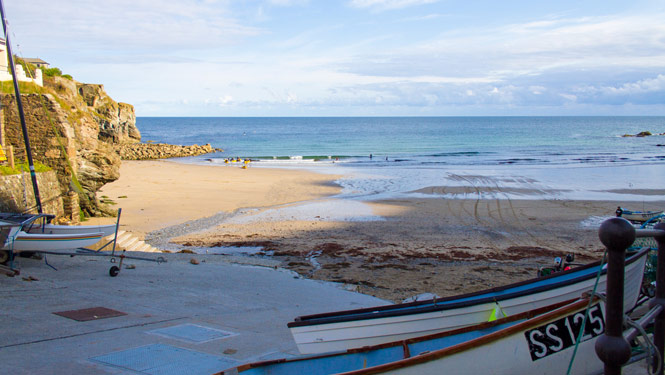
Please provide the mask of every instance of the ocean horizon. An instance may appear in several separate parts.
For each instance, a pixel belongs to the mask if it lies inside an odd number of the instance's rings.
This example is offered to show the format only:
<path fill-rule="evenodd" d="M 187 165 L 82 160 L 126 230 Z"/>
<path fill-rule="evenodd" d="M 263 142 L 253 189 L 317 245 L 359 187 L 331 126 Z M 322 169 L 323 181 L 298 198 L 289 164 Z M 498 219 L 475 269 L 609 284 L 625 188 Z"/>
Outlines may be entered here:
<path fill-rule="evenodd" d="M 137 117 L 137 126 L 141 132 L 143 141 L 187 145 L 208 143 L 225 151 L 189 158 L 177 159 L 181 162 L 224 166 L 227 158 L 252 159 L 251 167 L 293 168 L 313 170 L 317 172 L 344 175 L 338 182 L 343 188 L 342 197 L 360 200 L 388 199 L 404 196 L 464 198 L 609 200 L 634 202 L 665 200 L 662 194 L 665 178 L 665 135 L 665 116 L 479 116 L 475 117 Z M 486 195 L 479 189 L 469 194 L 450 194 L 441 189 L 425 189 L 443 186 L 499 187 L 503 193 Z M 624 137 L 645 131 L 655 135 L 645 137 Z"/>

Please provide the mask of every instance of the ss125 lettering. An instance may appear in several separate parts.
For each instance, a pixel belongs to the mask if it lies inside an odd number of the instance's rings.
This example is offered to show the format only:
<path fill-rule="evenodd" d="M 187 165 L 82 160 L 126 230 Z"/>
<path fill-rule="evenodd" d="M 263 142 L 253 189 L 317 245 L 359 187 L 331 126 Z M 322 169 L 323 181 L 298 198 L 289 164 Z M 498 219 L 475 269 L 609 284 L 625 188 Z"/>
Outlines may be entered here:
<path fill-rule="evenodd" d="M 562 351 L 574 345 L 580 332 L 585 315 L 584 311 L 581 311 L 525 332 L 525 337 L 527 341 L 532 361 L 538 360 Z M 584 327 L 584 332 L 580 340 L 582 342 L 589 340 L 603 333 L 605 328 L 603 315 L 600 307 L 597 303 L 588 310 L 588 319 Z"/>

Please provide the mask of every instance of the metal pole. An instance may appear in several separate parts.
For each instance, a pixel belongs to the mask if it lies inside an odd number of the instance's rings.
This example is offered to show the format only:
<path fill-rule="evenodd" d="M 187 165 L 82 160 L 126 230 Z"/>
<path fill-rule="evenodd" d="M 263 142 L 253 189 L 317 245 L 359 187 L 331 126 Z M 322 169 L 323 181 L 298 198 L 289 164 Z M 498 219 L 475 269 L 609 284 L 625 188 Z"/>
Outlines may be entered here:
<path fill-rule="evenodd" d="M 598 339 L 595 345 L 595 350 L 598 356 L 604 363 L 604 375 L 621 375 L 621 366 L 628 362 L 631 353 L 630 346 L 623 336 L 623 311 L 625 251 L 636 239 L 635 228 L 625 219 L 616 217 L 606 220 L 599 229 L 599 238 L 608 250 L 607 286 L 606 319 L 605 333 Z"/>
<path fill-rule="evenodd" d="M 12 74 L 15 94 L 23 135 L 28 161 L 36 204 L 38 209 L 38 213 L 42 214 L 42 207 L 41 200 L 37 183 L 37 179 L 33 162 L 28 134 L 18 82 L 16 75 L 12 52 L 11 51 L 11 45 L 5 17 L 4 7 L 2 1 L 0 0 L 0 15 L 5 36 L 8 59 L 8 63 Z"/>
<path fill-rule="evenodd" d="M 658 245 L 657 262 L 656 289 L 655 297 L 650 304 L 650 308 L 659 305 L 665 308 L 665 238 L 662 236 L 656 236 L 655 239 Z M 654 331 L 653 340 L 654 338 L 654 343 L 662 358 L 665 346 L 665 312 L 661 312 L 655 319 Z M 654 229 L 665 229 L 665 223 L 659 223 L 654 226 Z M 663 375 L 663 370 L 662 366 L 658 375 Z M 654 368 L 658 368 L 658 363 L 654 363 Z M 657 358 L 655 358 L 653 362 L 657 362 Z"/>

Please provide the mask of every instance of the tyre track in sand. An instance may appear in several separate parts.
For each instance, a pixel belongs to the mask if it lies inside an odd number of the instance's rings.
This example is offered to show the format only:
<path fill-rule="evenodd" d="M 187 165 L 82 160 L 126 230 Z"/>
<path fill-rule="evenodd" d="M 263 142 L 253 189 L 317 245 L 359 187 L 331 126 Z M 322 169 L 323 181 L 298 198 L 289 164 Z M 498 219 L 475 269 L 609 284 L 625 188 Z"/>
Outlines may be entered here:
<path fill-rule="evenodd" d="M 486 248 L 496 251 L 503 251 L 494 238 L 499 236 L 505 241 L 514 246 L 519 246 L 511 237 L 495 230 L 498 224 L 503 226 L 507 225 L 501 213 L 500 200 L 495 198 L 493 201 L 497 208 L 498 218 L 492 215 L 492 200 L 483 199 L 483 193 L 476 183 L 469 177 L 456 174 L 451 174 L 451 176 L 459 180 L 465 181 L 474 192 L 475 198 L 472 211 L 467 208 L 466 199 L 446 199 L 447 205 L 450 211 L 456 218 L 458 222 L 471 226 L 475 231 L 479 232 L 478 240 L 484 244 Z M 481 214 L 480 210 L 484 211 L 485 215 Z M 459 214 L 463 211 L 466 215 Z M 452 206 L 455 201 L 456 207 Z M 486 201 L 483 206 L 483 201 Z"/>
<path fill-rule="evenodd" d="M 509 212 L 513 218 L 512 222 L 518 229 L 529 237 L 529 239 L 539 247 L 567 253 L 573 249 L 567 248 L 561 248 L 559 244 L 555 244 L 551 242 L 543 242 L 542 236 L 534 235 L 527 226 L 523 224 L 524 215 L 518 213 L 513 204 L 513 200 L 510 198 L 508 193 L 504 191 L 500 185 L 495 181 L 495 186 L 496 190 L 504 195 L 505 199 L 503 199 L 507 204 Z M 570 201 L 560 200 L 549 200 L 549 202 L 556 202 L 559 206 L 567 208 L 571 206 Z M 533 189 L 538 190 L 542 191 L 542 189 Z"/>
<path fill-rule="evenodd" d="M 483 241 L 490 248 L 499 250 L 496 242 L 486 236 L 501 236 L 508 245 L 517 247 L 534 246 L 561 252 L 570 252 L 570 248 L 563 249 L 560 245 L 544 240 L 541 236 L 534 234 L 524 222 L 524 215 L 517 211 L 510 196 L 496 179 L 485 178 L 486 182 L 493 184 L 493 189 L 487 189 L 486 194 L 492 197 L 483 199 L 483 192 L 476 181 L 469 177 L 456 174 L 450 174 L 456 179 L 466 182 L 475 192 L 476 199 L 473 205 L 473 213 L 468 210 L 463 203 L 459 205 L 463 211 L 474 218 L 472 225 L 482 226 L 481 232 Z M 452 213 L 460 212 L 453 209 L 448 201 L 448 206 Z M 480 213 L 484 205 L 486 216 Z M 561 206 L 567 207 L 567 203 L 562 201 Z M 483 201 L 487 202 L 483 205 Z"/>

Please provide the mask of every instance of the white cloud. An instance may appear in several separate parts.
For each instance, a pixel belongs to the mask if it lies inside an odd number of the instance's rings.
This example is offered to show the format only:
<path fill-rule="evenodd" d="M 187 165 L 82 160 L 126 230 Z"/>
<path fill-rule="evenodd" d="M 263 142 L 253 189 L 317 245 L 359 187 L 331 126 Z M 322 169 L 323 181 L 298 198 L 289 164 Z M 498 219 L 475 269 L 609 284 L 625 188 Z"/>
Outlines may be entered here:
<path fill-rule="evenodd" d="M 576 101 L 586 103 L 615 105 L 636 104 L 643 104 L 647 105 L 662 104 L 665 97 L 665 75 L 660 74 L 655 77 L 643 79 L 631 82 L 626 82 L 616 85 L 596 85 L 592 84 L 580 85 L 571 89 L 571 96 L 574 96 Z"/>
<path fill-rule="evenodd" d="M 28 2 L 21 1 L 8 4 L 8 17 L 12 25 L 12 31 L 34 50 L 48 51 L 61 46 L 55 41 L 65 41 L 70 49 L 74 51 L 84 49 L 91 50 L 129 52 L 138 53 L 156 51 L 167 56 L 176 51 L 206 48 L 234 43 L 245 37 L 258 34 L 262 31 L 253 27 L 244 25 L 233 15 L 225 2 L 221 1 L 129 0 L 119 0 L 96 2 L 84 0 L 68 0 L 66 4 L 45 0 L 37 0 Z M 47 39 L 44 30 L 49 30 Z"/>
<path fill-rule="evenodd" d="M 665 92 L 665 75 L 660 74 L 655 78 L 641 80 L 637 82 L 631 83 L 627 83 L 619 87 L 614 88 L 614 87 L 607 88 L 608 92 L 614 94 L 620 94 L 624 95 L 639 94 L 655 92 Z"/>
<path fill-rule="evenodd" d="M 460 81 L 505 81 L 523 77 L 536 77 L 564 71 L 588 71 L 611 70 L 615 72 L 641 70 L 652 71 L 665 68 L 665 25 L 662 21 L 665 15 L 661 13 L 643 16 L 552 19 L 482 29 L 478 28 L 448 31 L 414 45 L 398 47 L 391 50 L 369 51 L 346 62 L 341 67 L 345 72 L 365 76 L 399 77 L 410 80 L 416 77 L 439 77 L 439 81 L 456 79 Z"/>
<path fill-rule="evenodd" d="M 227 105 L 232 103 L 233 101 L 233 97 L 229 95 L 224 95 L 226 96 L 221 97 L 218 99 L 218 103 L 221 105 Z"/>

